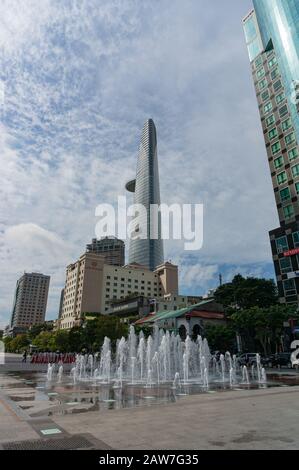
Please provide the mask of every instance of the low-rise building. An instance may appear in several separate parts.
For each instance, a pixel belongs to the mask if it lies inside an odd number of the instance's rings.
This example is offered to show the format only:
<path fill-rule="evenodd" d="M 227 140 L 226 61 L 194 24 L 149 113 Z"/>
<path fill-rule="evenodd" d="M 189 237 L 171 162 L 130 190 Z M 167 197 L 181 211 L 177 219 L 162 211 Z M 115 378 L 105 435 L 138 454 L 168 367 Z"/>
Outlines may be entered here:
<path fill-rule="evenodd" d="M 83 315 L 85 312 L 107 314 L 111 313 L 111 302 L 126 300 L 128 297 L 141 296 L 150 299 L 154 299 L 169 295 L 177 296 L 178 288 L 178 267 L 168 262 L 157 267 L 156 271 L 151 271 L 147 268 L 135 263 L 121 267 L 107 264 L 103 255 L 94 253 L 85 253 L 74 263 L 70 264 L 67 268 L 62 307 L 59 322 L 59 328 L 68 329 L 81 324 Z"/>
<path fill-rule="evenodd" d="M 188 335 L 194 337 L 198 335 L 204 335 L 205 327 L 210 324 L 226 324 L 226 319 L 223 307 L 222 305 L 217 303 L 212 299 L 206 299 L 208 300 L 203 300 L 197 304 L 177 310 L 156 312 L 156 314 L 150 314 L 146 317 L 140 319 L 135 322 L 135 325 L 142 326 L 158 325 L 159 327 L 172 332 L 179 333 L 182 338 L 184 338 Z"/>

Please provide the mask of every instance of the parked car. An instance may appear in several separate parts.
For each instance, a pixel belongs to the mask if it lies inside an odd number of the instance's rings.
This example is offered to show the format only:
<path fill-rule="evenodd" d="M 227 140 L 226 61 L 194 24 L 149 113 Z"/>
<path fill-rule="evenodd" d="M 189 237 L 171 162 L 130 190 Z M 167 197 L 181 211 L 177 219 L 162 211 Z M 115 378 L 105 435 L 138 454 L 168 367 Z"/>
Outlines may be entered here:
<path fill-rule="evenodd" d="M 256 353 L 244 353 L 237 357 L 238 364 L 241 366 L 245 366 L 243 365 L 250 366 L 256 363 Z"/>
<path fill-rule="evenodd" d="M 243 365 L 249 366 L 256 365 L 257 359 L 256 361 L 257 355 L 257 353 L 245 353 L 237 357 L 238 364 L 241 366 L 245 366 Z M 267 367 L 270 360 L 270 358 L 266 357 L 260 356 L 260 362 L 263 367 Z"/>
<path fill-rule="evenodd" d="M 291 355 L 291 353 L 278 353 L 270 356 L 269 359 L 268 366 L 271 367 L 285 367 L 292 368 Z"/>

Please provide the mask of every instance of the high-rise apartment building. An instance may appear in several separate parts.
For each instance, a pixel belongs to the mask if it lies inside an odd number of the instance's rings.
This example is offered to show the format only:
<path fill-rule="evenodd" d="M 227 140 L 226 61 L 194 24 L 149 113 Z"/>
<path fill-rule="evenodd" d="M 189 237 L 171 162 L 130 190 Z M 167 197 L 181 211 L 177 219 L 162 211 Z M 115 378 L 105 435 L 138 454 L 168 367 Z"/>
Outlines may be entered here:
<path fill-rule="evenodd" d="M 17 282 L 16 287 L 13 307 L 10 325 L 11 330 L 18 330 L 26 329 L 34 325 L 42 323 L 45 321 L 48 293 L 50 280 L 50 276 L 45 275 L 38 273 L 24 273 Z"/>
<path fill-rule="evenodd" d="M 161 216 L 159 212 L 156 221 L 150 209 L 152 205 L 160 205 L 159 170 L 158 172 L 157 139 L 156 128 L 152 119 L 148 119 L 145 123 L 143 127 L 137 163 L 136 179 L 127 183 L 126 188 L 129 191 L 134 193 L 134 204 L 140 204 L 145 208 L 146 212 L 139 215 L 131 235 L 129 250 L 129 264 L 136 263 L 148 267 L 152 271 L 159 265 L 164 262 L 163 241 L 161 237 Z"/>
<path fill-rule="evenodd" d="M 125 263 L 125 244 L 123 241 L 111 236 L 102 238 L 98 240 L 98 239 L 94 238 L 91 243 L 86 246 L 86 251 L 89 253 L 93 253 L 100 254 L 104 255 L 106 264 L 114 265 L 119 266 L 123 266 Z"/>
<path fill-rule="evenodd" d="M 253 0 L 254 8 L 243 20 L 243 24 L 250 60 L 265 142 L 278 214 L 280 226 L 269 233 L 276 275 L 280 301 L 288 303 L 298 303 L 299 299 L 299 206 L 298 202 L 299 192 L 299 44 L 299 2 L 295 0 Z"/>
<path fill-rule="evenodd" d="M 58 321 L 59 328 L 68 329 L 81 324 L 82 318 L 84 313 L 95 313 L 108 314 L 112 312 L 111 303 L 136 295 L 140 295 L 150 299 L 155 299 L 166 296 L 170 294 L 177 295 L 178 287 L 178 267 L 169 263 L 161 264 L 154 272 L 137 264 L 128 265 L 121 267 L 106 264 L 104 256 L 100 254 L 86 253 L 80 257 L 78 261 L 72 264 L 67 267 L 66 278 L 61 315 Z"/>

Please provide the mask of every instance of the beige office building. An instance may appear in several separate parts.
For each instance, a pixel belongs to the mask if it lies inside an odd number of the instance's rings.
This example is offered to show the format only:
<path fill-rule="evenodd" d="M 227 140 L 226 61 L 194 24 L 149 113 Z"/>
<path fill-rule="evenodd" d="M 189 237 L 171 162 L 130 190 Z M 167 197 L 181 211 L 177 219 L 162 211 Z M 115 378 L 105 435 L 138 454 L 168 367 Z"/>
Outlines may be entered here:
<path fill-rule="evenodd" d="M 178 270 L 177 266 L 167 262 L 159 266 L 155 271 L 151 271 L 145 267 L 135 264 L 128 265 L 120 267 L 105 264 L 105 258 L 103 255 L 91 253 L 84 253 L 78 261 L 68 266 L 67 268 L 61 317 L 58 323 L 59 328 L 68 329 L 81 324 L 82 316 L 85 313 L 94 313 L 109 314 L 111 310 L 110 305 L 111 301 L 124 299 L 128 296 L 135 294 L 143 295 L 149 298 L 159 298 L 169 294 L 176 295 L 178 291 Z"/>

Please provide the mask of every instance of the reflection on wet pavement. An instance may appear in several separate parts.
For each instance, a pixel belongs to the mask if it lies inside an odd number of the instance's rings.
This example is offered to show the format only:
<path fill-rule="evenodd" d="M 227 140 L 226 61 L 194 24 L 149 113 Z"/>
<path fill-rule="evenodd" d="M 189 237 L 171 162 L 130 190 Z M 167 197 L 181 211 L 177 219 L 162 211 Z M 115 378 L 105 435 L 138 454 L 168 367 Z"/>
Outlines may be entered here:
<path fill-rule="evenodd" d="M 79 383 L 75 385 L 71 382 L 69 377 L 65 375 L 63 383 L 47 382 L 44 373 L 36 372 L 16 372 L 12 373 L 8 372 L 0 375 L 0 391 L 4 394 L 31 417 L 52 416 L 73 413 L 83 413 L 90 410 L 96 412 L 117 409 L 139 407 L 147 407 L 157 404 L 169 403 L 184 399 L 185 396 L 206 393 L 226 392 L 224 390 L 244 390 L 284 386 L 299 385 L 299 375 L 286 372 L 268 373 L 268 384 L 253 383 L 249 385 L 245 384 L 231 387 L 229 383 L 213 382 L 208 389 L 198 384 L 183 385 L 177 389 L 171 388 L 169 384 L 165 384 L 148 388 L 143 385 L 134 385 L 124 384 L 122 388 L 113 388 L 112 384 L 88 383 Z"/>

